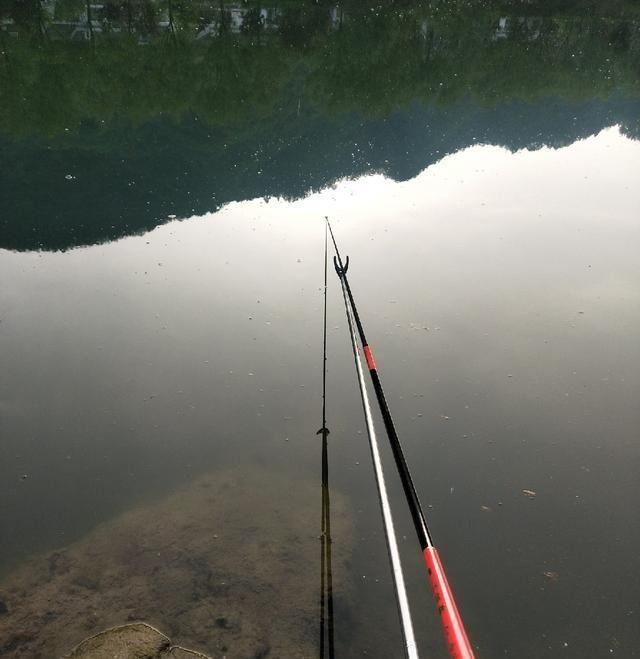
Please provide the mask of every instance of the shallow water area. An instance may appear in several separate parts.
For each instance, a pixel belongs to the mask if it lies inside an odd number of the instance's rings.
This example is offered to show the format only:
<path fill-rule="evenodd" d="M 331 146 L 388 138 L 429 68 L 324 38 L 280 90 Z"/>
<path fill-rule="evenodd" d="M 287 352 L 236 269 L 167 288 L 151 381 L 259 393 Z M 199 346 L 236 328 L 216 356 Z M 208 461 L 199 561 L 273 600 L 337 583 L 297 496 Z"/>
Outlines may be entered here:
<path fill-rule="evenodd" d="M 80 541 L 30 561 L 1 583 L 8 609 L 0 623 L 4 657 L 65 656 L 84 636 L 140 619 L 171 632 L 172 640 L 213 656 L 239 657 L 290 656 L 313 656 L 316 607 L 316 574 L 308 569 L 306 559 L 317 546 L 315 511 L 315 485 L 261 469 L 235 469 L 209 472 L 156 503 L 135 508 L 94 529 Z M 333 554 L 334 596 L 348 606 L 348 581 L 342 584 L 351 550 L 349 511 L 344 499 L 333 493 L 333 531 L 337 540 Z M 289 487 L 295 487 L 298 505 L 294 508 L 288 504 Z"/>
<path fill-rule="evenodd" d="M 634 657 L 640 644 L 636 607 L 639 579 L 637 499 L 640 290 L 640 245 L 638 20 L 626 3 L 617 15 L 524 12 L 520 4 L 505 18 L 492 6 L 457 8 L 380 7 L 366 15 L 351 5 L 340 15 L 324 7 L 266 16 L 264 24 L 198 38 L 167 28 L 127 41 L 123 33 L 97 33 L 78 46 L 52 37 L 47 46 L 1 31 L 9 47 L 0 73 L 13 82 L 0 115 L 0 189 L 6 210 L 0 220 L 0 599 L 0 654 L 20 659 L 59 656 L 104 627 L 145 619 L 180 644 L 217 657 L 320 657 L 322 348 L 324 216 L 329 216 L 343 255 L 350 255 L 349 277 L 413 476 L 477 657 Z M 329 270 L 327 422 L 333 532 L 336 658 L 401 656 L 401 637 L 338 278 Z M 389 450 L 382 446 L 421 657 L 446 657 L 415 537 Z M 42 85 L 46 53 L 65 101 Z M 129 76 L 142 82 L 139 95 L 130 95 Z"/>

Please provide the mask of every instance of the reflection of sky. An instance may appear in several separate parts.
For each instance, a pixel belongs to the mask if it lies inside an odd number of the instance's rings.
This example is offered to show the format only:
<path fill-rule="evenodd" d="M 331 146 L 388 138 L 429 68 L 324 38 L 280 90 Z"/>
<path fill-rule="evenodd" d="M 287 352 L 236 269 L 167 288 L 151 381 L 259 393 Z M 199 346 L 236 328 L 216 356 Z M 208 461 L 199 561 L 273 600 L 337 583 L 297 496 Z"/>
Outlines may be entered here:
<path fill-rule="evenodd" d="M 479 145 L 446 158 L 410 181 L 399 183 L 376 176 L 347 181 L 293 203 L 275 199 L 230 204 L 216 214 L 165 225 L 147 235 L 65 253 L 0 253 L 0 306 L 0 412 L 4 440 L 0 450 L 0 516 L 14 533 L 3 545 L 6 560 L 14 560 L 27 548 L 60 545 L 116 510 L 163 487 L 158 480 L 178 480 L 223 461 L 260 461 L 316 476 L 317 455 L 307 438 L 317 431 L 323 216 L 330 215 L 343 253 L 351 256 L 351 280 L 416 479 L 461 597 L 471 633 L 489 655 L 556 657 L 582 657 L 608 654 L 614 632 L 622 650 L 639 646 L 638 626 L 628 615 L 638 591 L 637 515 L 631 503 L 637 499 L 639 354 L 636 334 L 640 321 L 640 188 L 640 146 L 612 128 L 564 149 L 513 152 Z M 365 504 L 371 492 L 360 418 L 340 301 L 333 276 L 330 307 L 330 425 L 333 429 L 334 482 L 366 510 L 362 534 L 378 528 L 375 510 Z M 558 571 L 562 577 L 555 592 L 540 582 L 542 570 Z M 416 584 L 416 606 L 431 611 L 431 602 Z M 409 562 L 410 583 L 422 584 L 422 574 Z M 593 543 L 594 524 L 598 535 L 610 538 L 606 548 Z M 539 492 L 534 503 L 521 496 L 523 487 Z M 495 509 L 491 516 L 478 512 L 483 504 Z M 472 566 L 466 550 L 477 547 Z"/>

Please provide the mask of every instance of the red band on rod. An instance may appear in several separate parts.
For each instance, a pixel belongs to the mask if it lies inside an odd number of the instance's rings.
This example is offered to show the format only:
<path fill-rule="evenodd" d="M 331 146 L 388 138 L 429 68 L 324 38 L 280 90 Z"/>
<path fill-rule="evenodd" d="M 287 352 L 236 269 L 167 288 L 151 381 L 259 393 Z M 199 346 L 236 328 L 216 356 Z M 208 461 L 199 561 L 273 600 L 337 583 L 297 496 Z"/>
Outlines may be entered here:
<path fill-rule="evenodd" d="M 371 371 L 376 369 L 376 367 L 372 353 L 368 345 L 365 345 L 363 348 L 364 355 L 369 369 Z"/>
<path fill-rule="evenodd" d="M 437 552 L 434 547 L 427 547 L 423 553 L 436 604 L 439 612 L 447 648 L 452 659 L 474 659 L 474 655 L 465 631 Z"/>

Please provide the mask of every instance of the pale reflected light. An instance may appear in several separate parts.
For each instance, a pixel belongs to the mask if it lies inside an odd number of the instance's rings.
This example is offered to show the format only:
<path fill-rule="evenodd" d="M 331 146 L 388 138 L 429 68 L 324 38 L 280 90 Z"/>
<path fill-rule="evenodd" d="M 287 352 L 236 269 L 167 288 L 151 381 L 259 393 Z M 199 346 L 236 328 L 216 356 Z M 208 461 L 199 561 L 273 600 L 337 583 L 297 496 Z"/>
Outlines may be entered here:
<path fill-rule="evenodd" d="M 399 224 L 421 218 L 428 223 L 462 213 L 479 221 L 493 221 L 509 217 L 513 220 L 532 215 L 547 217 L 559 212 L 565 217 L 584 215 L 605 220 L 615 217 L 618 222 L 633 221 L 640 207 L 635 175 L 640 169 L 640 143 L 625 137 L 615 125 L 594 136 L 559 149 L 544 147 L 536 151 L 523 150 L 513 153 L 501 147 L 477 145 L 446 157 L 409 181 L 397 182 L 378 174 L 339 181 L 332 186 L 295 201 L 281 199 L 257 200 L 229 204 L 217 213 L 203 216 L 212 219 L 214 215 L 225 217 L 253 216 L 263 221 L 296 221 L 295 232 L 307 233 L 306 220 L 327 215 L 349 226 L 361 226 L 364 221 L 371 228 L 381 223 Z"/>

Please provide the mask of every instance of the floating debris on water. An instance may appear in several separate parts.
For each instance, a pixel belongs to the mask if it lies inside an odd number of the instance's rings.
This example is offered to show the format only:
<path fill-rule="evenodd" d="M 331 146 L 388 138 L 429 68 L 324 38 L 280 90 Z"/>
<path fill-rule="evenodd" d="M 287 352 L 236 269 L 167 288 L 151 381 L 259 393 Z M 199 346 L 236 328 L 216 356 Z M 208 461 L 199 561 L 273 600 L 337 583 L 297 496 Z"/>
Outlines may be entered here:
<path fill-rule="evenodd" d="M 526 497 L 530 498 L 534 498 L 538 495 L 537 494 L 535 491 L 527 489 L 523 489 L 522 492 Z"/>

